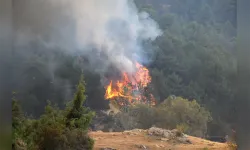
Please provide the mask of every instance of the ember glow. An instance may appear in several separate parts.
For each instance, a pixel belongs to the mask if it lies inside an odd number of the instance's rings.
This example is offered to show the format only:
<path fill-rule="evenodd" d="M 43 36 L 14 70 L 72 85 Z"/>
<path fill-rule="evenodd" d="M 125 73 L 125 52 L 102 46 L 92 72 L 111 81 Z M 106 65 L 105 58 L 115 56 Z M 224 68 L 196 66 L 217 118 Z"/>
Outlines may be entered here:
<path fill-rule="evenodd" d="M 155 105 L 155 100 L 152 94 L 149 93 L 147 89 L 148 86 L 151 81 L 151 77 L 150 77 L 148 69 L 140 64 L 136 62 L 135 64 L 136 68 L 136 72 L 133 74 L 129 74 L 125 72 L 122 73 L 122 76 L 120 80 L 114 81 L 111 80 L 109 84 L 106 88 L 106 91 L 105 98 L 109 100 L 116 100 L 121 105 L 128 105 L 138 103 L 144 103 L 152 105 Z"/>

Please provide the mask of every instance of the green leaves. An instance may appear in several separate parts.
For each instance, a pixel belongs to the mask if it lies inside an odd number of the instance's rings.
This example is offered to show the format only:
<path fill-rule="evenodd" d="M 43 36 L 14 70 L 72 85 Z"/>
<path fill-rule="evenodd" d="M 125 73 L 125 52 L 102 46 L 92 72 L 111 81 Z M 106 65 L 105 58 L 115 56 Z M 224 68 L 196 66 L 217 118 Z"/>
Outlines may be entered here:
<path fill-rule="evenodd" d="M 85 93 L 85 84 L 83 76 L 82 76 L 79 82 L 78 88 L 73 99 L 66 108 L 65 110 L 61 110 L 55 105 L 53 106 L 50 100 L 45 108 L 45 112 L 41 115 L 39 119 L 35 120 L 28 119 L 23 117 L 21 110 L 19 106 L 16 101 L 13 101 L 12 109 L 13 115 L 13 122 L 12 126 L 13 130 L 13 144 L 15 147 L 19 146 L 18 143 L 23 142 L 27 149 L 41 149 L 52 150 L 56 149 L 67 150 L 74 150 L 78 147 L 82 147 L 88 149 L 93 149 L 93 140 L 89 138 L 87 134 L 87 130 L 94 115 L 95 114 L 83 106 L 83 104 L 86 98 Z M 70 139 L 75 139 L 74 142 Z"/>
<path fill-rule="evenodd" d="M 165 100 L 161 103 L 154 107 L 143 104 L 139 104 L 134 106 L 130 106 L 126 111 L 123 111 L 115 116 L 119 122 L 125 130 L 132 129 L 136 128 L 147 129 L 153 126 L 156 126 L 161 128 L 170 129 L 174 129 L 176 128 L 182 132 L 189 133 L 187 134 L 198 136 L 204 136 L 207 131 L 207 125 L 212 119 L 210 112 L 205 109 L 205 108 L 198 104 L 196 100 L 190 101 L 181 97 L 170 96 Z"/>
<path fill-rule="evenodd" d="M 79 128 L 82 130 L 86 130 L 90 124 L 91 120 L 92 122 L 93 113 L 83 106 L 83 104 L 86 98 L 85 93 L 85 85 L 84 76 L 82 75 L 79 82 L 78 87 L 73 100 L 73 106 L 72 104 L 71 108 L 68 108 L 68 112 L 66 115 L 66 123 L 67 127 L 72 128 Z"/>

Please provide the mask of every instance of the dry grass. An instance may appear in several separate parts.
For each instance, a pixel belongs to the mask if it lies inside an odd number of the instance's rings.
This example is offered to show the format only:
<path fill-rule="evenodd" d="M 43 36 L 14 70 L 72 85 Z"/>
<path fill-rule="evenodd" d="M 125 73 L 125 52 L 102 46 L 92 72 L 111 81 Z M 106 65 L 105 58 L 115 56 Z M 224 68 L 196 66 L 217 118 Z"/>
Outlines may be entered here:
<path fill-rule="evenodd" d="M 237 150 L 237 145 L 235 143 L 231 142 L 227 142 L 227 147 L 228 145 L 229 150 Z"/>
<path fill-rule="evenodd" d="M 226 143 L 222 143 L 214 142 L 195 137 L 189 136 L 188 137 L 192 143 L 193 144 L 187 144 L 173 143 L 169 141 L 164 141 L 147 136 L 145 132 L 133 133 L 133 134 L 129 132 L 128 133 L 120 132 L 91 132 L 90 135 L 95 141 L 94 150 L 98 150 L 102 148 L 106 148 L 107 147 L 119 150 L 125 150 L 132 149 L 130 150 L 139 149 L 137 145 L 141 145 L 145 146 L 150 149 L 159 150 L 171 149 L 178 150 L 231 150 L 231 148 Z"/>

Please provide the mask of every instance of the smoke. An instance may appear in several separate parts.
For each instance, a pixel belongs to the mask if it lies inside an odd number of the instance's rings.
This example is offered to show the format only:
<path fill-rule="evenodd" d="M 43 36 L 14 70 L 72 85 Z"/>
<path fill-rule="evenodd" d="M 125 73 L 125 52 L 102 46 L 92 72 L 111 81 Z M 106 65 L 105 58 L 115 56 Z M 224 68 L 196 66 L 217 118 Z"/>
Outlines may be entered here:
<path fill-rule="evenodd" d="M 156 23 L 151 19 L 149 17 L 147 13 L 138 13 L 135 6 L 131 1 L 125 0 L 109 0 L 101 2 L 97 0 L 91 1 L 82 1 L 81 4 L 77 4 L 74 8 L 77 18 L 77 37 L 78 43 L 80 47 L 85 47 L 89 45 L 93 45 L 99 50 L 104 52 L 108 57 L 109 62 L 116 65 L 117 68 L 123 71 L 132 72 L 134 68 L 133 61 L 137 59 L 142 62 L 143 58 L 140 56 L 141 48 L 141 40 L 145 40 L 149 39 L 154 40 L 160 33 Z"/>
<path fill-rule="evenodd" d="M 15 2 L 15 12 L 16 16 L 15 21 L 16 29 L 15 42 L 16 46 L 20 47 L 28 45 L 33 41 L 39 42 L 48 48 L 59 48 L 72 54 L 80 54 L 86 56 L 89 62 L 91 67 L 100 72 L 105 72 L 110 65 L 114 66 L 121 71 L 132 72 L 135 70 L 134 60 L 142 63 L 147 63 L 147 59 L 143 54 L 142 41 L 149 40 L 153 40 L 162 33 L 161 32 L 156 22 L 150 18 L 146 12 L 141 12 L 139 13 L 133 1 L 129 0 L 73 0 L 75 1 L 69 0 L 24 0 L 20 2 Z"/>

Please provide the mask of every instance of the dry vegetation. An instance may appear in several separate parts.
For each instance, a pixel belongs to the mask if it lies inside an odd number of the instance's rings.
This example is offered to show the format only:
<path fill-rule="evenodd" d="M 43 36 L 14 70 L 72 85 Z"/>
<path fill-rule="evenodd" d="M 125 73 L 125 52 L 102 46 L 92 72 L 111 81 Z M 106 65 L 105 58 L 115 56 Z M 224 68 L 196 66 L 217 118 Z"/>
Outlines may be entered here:
<path fill-rule="evenodd" d="M 99 131 L 95 132 L 91 132 L 89 135 L 95 140 L 94 150 L 106 149 L 114 149 L 118 150 L 139 149 L 148 149 L 155 150 L 159 149 L 160 150 L 162 149 L 167 150 L 184 150 L 182 149 L 189 150 L 230 150 L 230 149 L 227 144 L 214 142 L 191 136 L 187 136 L 187 138 L 192 142 L 189 144 L 184 144 L 176 141 L 170 140 L 169 141 L 165 138 L 156 137 L 148 135 L 146 130 L 131 130 L 133 131 L 117 132 L 103 132 Z"/>

